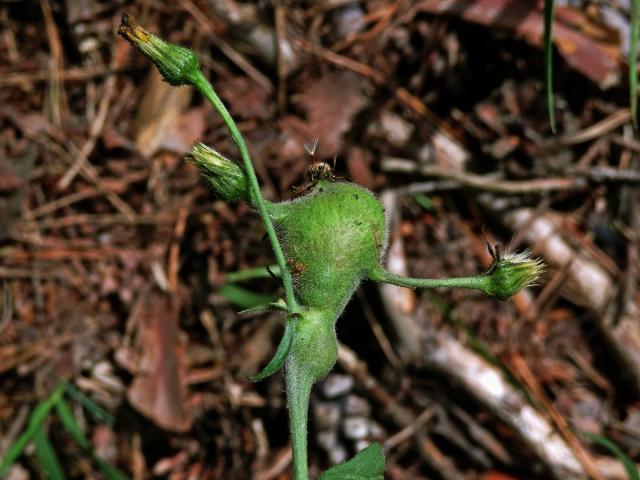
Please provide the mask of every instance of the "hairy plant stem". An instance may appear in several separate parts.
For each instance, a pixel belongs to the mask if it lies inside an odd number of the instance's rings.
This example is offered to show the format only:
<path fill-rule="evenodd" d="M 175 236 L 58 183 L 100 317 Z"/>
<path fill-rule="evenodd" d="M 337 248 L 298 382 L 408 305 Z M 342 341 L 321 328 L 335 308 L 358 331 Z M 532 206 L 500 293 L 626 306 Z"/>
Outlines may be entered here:
<path fill-rule="evenodd" d="M 308 480 L 307 438 L 308 432 L 308 415 L 309 401 L 311 389 L 314 382 L 310 376 L 305 374 L 297 367 L 296 362 L 287 362 L 285 369 L 285 378 L 287 397 L 287 403 L 289 412 L 290 432 L 292 444 L 294 480 Z"/>
<path fill-rule="evenodd" d="M 289 316 L 298 316 L 301 311 L 294 295 L 292 278 L 288 268 L 282 248 L 278 239 L 270 216 L 268 212 L 266 202 L 262 196 L 261 192 L 246 143 L 235 122 L 222 101 L 215 92 L 211 84 L 204 76 L 199 69 L 192 79 L 193 84 L 208 100 L 214 107 L 223 120 L 240 152 L 244 168 L 248 178 L 254 205 L 261 217 L 272 246 L 277 263 L 279 267 L 285 294 L 285 299 Z"/>
<path fill-rule="evenodd" d="M 443 287 L 452 288 L 457 288 L 476 289 L 487 293 L 489 285 L 489 277 L 485 275 L 472 276 L 468 277 L 458 277 L 438 279 L 405 277 L 401 275 L 395 274 L 379 267 L 370 274 L 369 279 L 373 281 L 388 283 L 399 286 L 413 288 L 430 288 L 430 289 Z"/>

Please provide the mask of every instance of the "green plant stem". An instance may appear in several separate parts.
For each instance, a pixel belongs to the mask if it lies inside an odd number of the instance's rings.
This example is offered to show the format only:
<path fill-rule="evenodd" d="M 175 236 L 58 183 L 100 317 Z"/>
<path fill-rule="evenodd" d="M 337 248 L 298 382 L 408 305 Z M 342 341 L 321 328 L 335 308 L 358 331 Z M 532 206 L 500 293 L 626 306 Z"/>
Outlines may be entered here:
<path fill-rule="evenodd" d="M 246 143 L 235 122 L 222 101 L 215 92 L 211 84 L 199 70 L 192 80 L 193 84 L 209 101 L 214 107 L 222 118 L 240 152 L 244 168 L 248 178 L 255 205 L 262 219 L 280 270 L 285 293 L 285 299 L 289 315 L 298 316 L 300 309 L 294 295 L 292 278 L 286 263 L 283 251 L 278 239 L 271 219 L 268 213 L 266 203 L 262 195 Z"/>
<path fill-rule="evenodd" d="M 310 393 L 314 380 L 302 369 L 296 367 L 300 364 L 293 361 L 288 361 L 285 367 L 285 379 L 287 395 L 287 403 L 289 412 L 290 432 L 292 443 L 294 480 L 308 480 L 307 438 L 308 412 Z"/>
<path fill-rule="evenodd" d="M 484 275 L 465 277 L 457 277 L 440 279 L 418 278 L 407 277 L 389 272 L 381 268 L 377 268 L 368 278 L 374 281 L 388 283 L 404 287 L 415 288 L 426 288 L 430 289 L 443 287 L 452 288 L 456 288 L 477 289 L 487 293 L 489 278 Z"/>

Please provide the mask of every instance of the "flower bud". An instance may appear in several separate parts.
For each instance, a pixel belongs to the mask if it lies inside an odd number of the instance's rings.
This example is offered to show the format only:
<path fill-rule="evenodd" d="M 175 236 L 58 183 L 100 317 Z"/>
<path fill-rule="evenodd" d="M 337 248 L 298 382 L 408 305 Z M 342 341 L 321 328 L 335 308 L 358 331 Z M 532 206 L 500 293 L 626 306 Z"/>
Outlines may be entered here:
<path fill-rule="evenodd" d="M 192 51 L 184 47 L 164 41 L 149 32 L 135 22 L 134 18 L 126 13 L 123 13 L 118 33 L 137 48 L 155 64 L 166 82 L 174 86 L 192 84 L 200 70 L 198 58 Z"/>
<path fill-rule="evenodd" d="M 502 257 L 497 257 L 486 274 L 487 281 L 484 289 L 485 293 L 492 295 L 502 300 L 506 300 L 520 291 L 525 288 L 534 285 L 536 281 L 544 271 L 544 262 L 540 259 L 532 259 L 528 250 L 517 254 L 508 254 Z"/>
<path fill-rule="evenodd" d="M 248 180 L 244 171 L 239 165 L 228 159 L 212 148 L 200 142 L 196 142 L 191 147 L 187 155 L 187 159 L 197 166 L 201 173 L 209 182 L 213 187 L 217 194 L 227 201 L 235 201 L 241 199 L 250 201 L 250 193 Z"/>

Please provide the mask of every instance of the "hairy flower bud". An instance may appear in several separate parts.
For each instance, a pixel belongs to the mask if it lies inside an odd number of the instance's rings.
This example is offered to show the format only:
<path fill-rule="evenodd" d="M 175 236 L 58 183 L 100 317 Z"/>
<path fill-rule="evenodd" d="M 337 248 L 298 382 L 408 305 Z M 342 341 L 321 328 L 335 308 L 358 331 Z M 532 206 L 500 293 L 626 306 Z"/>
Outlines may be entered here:
<path fill-rule="evenodd" d="M 123 13 L 118 33 L 137 48 L 155 64 L 166 82 L 174 86 L 192 84 L 200 70 L 198 58 L 192 51 L 184 47 L 164 41 L 137 24 L 132 16 Z"/>
<path fill-rule="evenodd" d="M 196 165 L 202 174 L 210 183 L 218 195 L 227 201 L 236 201 L 242 199 L 250 202 L 250 191 L 248 181 L 245 172 L 239 165 L 228 159 L 212 148 L 200 142 L 197 142 L 191 146 L 186 158 Z"/>
<path fill-rule="evenodd" d="M 534 285 L 537 280 L 544 271 L 544 262 L 539 259 L 533 259 L 528 251 L 515 254 L 508 254 L 502 257 L 498 257 L 494 262 L 486 274 L 486 282 L 484 290 L 487 294 L 492 295 L 502 300 L 506 300 L 520 291 L 525 288 Z"/>

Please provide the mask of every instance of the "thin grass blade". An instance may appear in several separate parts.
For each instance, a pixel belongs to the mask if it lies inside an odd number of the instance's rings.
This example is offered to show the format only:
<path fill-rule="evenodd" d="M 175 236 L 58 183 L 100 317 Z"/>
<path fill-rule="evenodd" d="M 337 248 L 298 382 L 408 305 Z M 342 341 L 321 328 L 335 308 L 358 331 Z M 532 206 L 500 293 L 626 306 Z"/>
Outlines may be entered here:
<path fill-rule="evenodd" d="M 81 392 L 73 385 L 65 381 L 60 381 L 61 384 L 68 395 L 83 406 L 97 421 L 112 426 L 115 420 L 114 417 L 107 412 L 88 397 Z"/>
<path fill-rule="evenodd" d="M 28 425 L 24 432 L 8 450 L 5 456 L 0 463 L 0 479 L 6 473 L 8 469 L 22 453 L 22 452 L 27 445 L 34 437 L 51 411 L 55 406 L 61 397 L 64 391 L 62 387 L 58 386 L 50 396 L 35 407 L 30 417 Z"/>
<path fill-rule="evenodd" d="M 604 448 L 608 450 L 612 454 L 621 462 L 625 470 L 629 480 L 640 480 L 640 474 L 633 460 L 616 444 L 614 442 L 603 436 L 583 431 L 579 431 L 578 433 Z"/>
<path fill-rule="evenodd" d="M 548 115 L 552 132 L 556 134 L 556 123 L 554 105 L 553 82 L 553 55 L 552 32 L 553 23 L 555 8 L 555 0 L 545 0 L 544 5 L 544 57 L 546 96 Z"/>
<path fill-rule="evenodd" d="M 259 293 L 248 290 L 234 284 L 225 284 L 220 288 L 219 293 L 227 300 L 231 303 L 245 310 L 268 304 L 277 300 L 277 295 Z"/>
<path fill-rule="evenodd" d="M 34 434 L 33 439 L 35 449 L 35 453 L 39 464 L 44 473 L 45 477 L 51 480 L 64 480 L 66 479 L 56 453 L 52 446 L 43 424 L 41 424 Z"/>
<path fill-rule="evenodd" d="M 64 399 L 61 399 L 56 405 L 56 412 L 65 429 L 79 446 L 85 449 L 91 448 L 91 445 L 72 413 L 70 407 Z"/>

